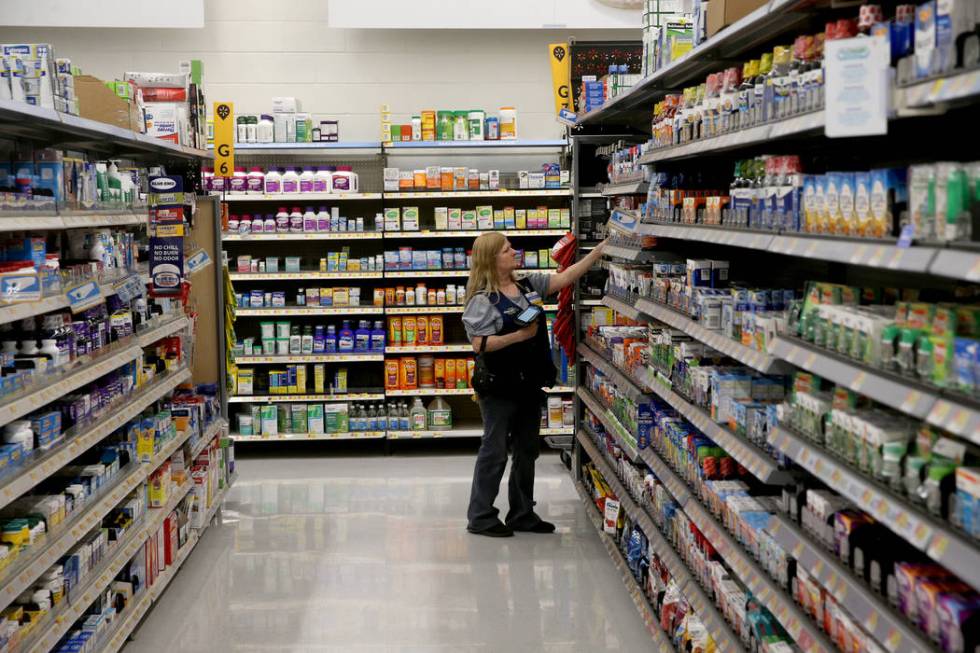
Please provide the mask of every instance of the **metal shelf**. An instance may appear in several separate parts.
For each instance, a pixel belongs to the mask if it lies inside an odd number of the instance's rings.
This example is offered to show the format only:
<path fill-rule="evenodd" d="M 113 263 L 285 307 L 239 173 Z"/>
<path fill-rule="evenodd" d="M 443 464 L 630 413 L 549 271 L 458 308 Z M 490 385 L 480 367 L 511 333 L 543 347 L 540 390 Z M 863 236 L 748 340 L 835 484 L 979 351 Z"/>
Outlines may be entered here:
<path fill-rule="evenodd" d="M 801 339 L 780 335 L 773 340 L 770 350 L 774 355 L 795 365 L 893 408 L 920 419 L 926 418 L 937 399 L 938 389 L 930 389 L 921 383 L 865 365 L 825 349 L 817 347 Z"/>
<path fill-rule="evenodd" d="M 939 276 L 973 282 L 980 283 L 980 250 L 972 250 L 950 248 L 939 250 L 929 267 L 929 272 Z"/>
<path fill-rule="evenodd" d="M 410 141 L 388 142 L 381 143 L 384 150 L 417 150 L 432 149 L 436 150 L 451 149 L 506 149 L 529 148 L 564 148 L 568 143 L 562 139 L 501 139 L 499 140 L 446 141 Z"/>
<path fill-rule="evenodd" d="M 649 186 L 649 182 L 641 180 L 641 181 L 626 182 L 620 183 L 611 183 L 604 186 L 601 191 L 601 195 L 605 197 L 622 195 L 637 194 L 643 194 L 647 193 Z"/>
<path fill-rule="evenodd" d="M 281 403 L 304 402 L 324 402 L 369 401 L 383 401 L 386 396 L 384 392 L 353 392 L 344 394 L 293 394 L 253 395 L 230 395 L 227 403 Z"/>
<path fill-rule="evenodd" d="M 563 426 L 561 427 L 541 427 L 539 434 L 542 436 L 575 435 L 575 426 Z"/>
<path fill-rule="evenodd" d="M 481 438 L 483 435 L 483 428 L 468 428 L 461 427 L 444 430 L 387 430 L 387 439 L 427 439 L 460 438 Z"/>
<path fill-rule="evenodd" d="M 191 324 L 190 319 L 181 313 L 176 319 L 169 315 L 161 320 L 153 320 L 137 332 L 136 336 L 140 347 L 147 347 L 186 328 Z"/>
<path fill-rule="evenodd" d="M 639 311 L 652 318 L 682 331 L 722 353 L 765 374 L 777 374 L 789 371 L 789 367 L 775 357 L 747 346 L 718 332 L 709 330 L 674 309 L 641 297 L 636 303 L 636 307 Z"/>
<path fill-rule="evenodd" d="M 67 308 L 70 306 L 64 289 L 47 294 L 39 300 L 18 302 L 5 302 L 0 299 L 0 323 L 7 323 Z M 107 275 L 101 279 L 92 279 L 100 283 L 100 295 L 103 302 L 106 297 L 114 295 L 127 279 L 135 274 L 127 271 L 121 274 L 113 275 Z"/>
<path fill-rule="evenodd" d="M 775 253 L 890 270 L 922 273 L 926 272 L 937 251 L 933 247 L 914 246 L 903 248 L 891 243 L 853 239 L 799 235 L 775 235 L 767 249 Z"/>
<path fill-rule="evenodd" d="M 573 393 L 577 390 L 574 386 L 553 386 L 550 388 L 545 388 L 544 391 L 547 394 L 564 394 Z"/>
<path fill-rule="evenodd" d="M 645 164 L 682 159 L 764 143 L 780 138 L 804 134 L 816 133 L 823 130 L 825 119 L 825 113 L 821 110 L 756 126 L 682 144 L 649 150 L 639 158 L 638 163 Z"/>
<path fill-rule="evenodd" d="M 603 518 L 593 500 L 589 497 L 579 481 L 575 481 L 574 485 L 581 499 L 585 504 L 585 509 L 589 522 L 596 528 L 598 536 L 606 549 L 615 568 L 619 572 L 628 592 L 643 620 L 647 630 L 653 639 L 654 649 L 660 653 L 676 653 L 666 636 L 660 628 L 657 614 L 632 574 L 626 561 L 613 539 L 603 529 Z"/>
<path fill-rule="evenodd" d="M 890 491 L 870 478 L 854 470 L 847 464 L 786 428 L 778 428 L 769 433 L 769 443 L 782 454 L 792 459 L 803 468 L 866 511 L 877 520 L 939 563 L 956 572 L 960 578 L 976 589 L 980 589 L 980 548 L 971 540 L 957 532 L 951 525 L 944 523 Z"/>
<path fill-rule="evenodd" d="M 244 435 L 237 433 L 231 433 L 229 437 L 237 442 L 279 442 L 302 441 L 347 440 L 382 439 L 386 437 L 385 431 L 360 431 L 355 432 L 313 433 L 287 433 L 272 435 Z"/>
<path fill-rule="evenodd" d="M 476 237 L 482 234 L 496 232 L 502 233 L 512 237 L 555 236 L 562 237 L 568 232 L 568 228 L 558 228 L 554 229 L 501 229 L 442 231 L 407 231 L 385 232 L 385 238 L 449 238 Z"/>
<path fill-rule="evenodd" d="M 789 552 L 806 571 L 831 592 L 852 619 L 868 631 L 878 642 L 887 643 L 889 651 L 896 653 L 920 653 L 939 650 L 923 633 L 913 626 L 882 597 L 873 592 L 864 581 L 843 565 L 835 555 L 810 538 L 784 514 L 776 513 L 767 530 L 784 552 Z"/>
<path fill-rule="evenodd" d="M 201 452 L 215 437 L 218 433 L 227 427 L 227 423 L 224 419 L 220 418 L 214 421 L 208 428 L 191 449 L 188 461 L 193 462 Z"/>
<path fill-rule="evenodd" d="M 634 436 L 622 426 L 612 412 L 606 408 L 583 386 L 577 388 L 576 393 L 586 406 L 603 424 L 608 434 L 614 437 L 623 453 L 629 460 L 634 461 L 638 459 L 638 454 Z"/>
<path fill-rule="evenodd" d="M 501 199 L 533 197 L 564 197 L 571 196 L 572 192 L 568 187 L 559 189 L 510 189 L 467 191 L 430 191 L 384 192 L 384 199 L 425 199 L 478 198 L 497 198 Z"/>
<path fill-rule="evenodd" d="M 469 270 L 417 270 L 413 271 L 403 270 L 397 271 L 384 271 L 384 278 L 411 278 L 447 277 L 464 278 L 469 276 Z"/>
<path fill-rule="evenodd" d="M 768 250 L 774 237 L 772 233 L 756 231 L 728 229 L 721 227 L 674 224 L 640 223 L 637 229 L 637 233 L 667 238 L 689 240 L 735 246 L 751 249 Z"/>
<path fill-rule="evenodd" d="M 22 137 L 34 141 L 48 143 L 57 142 L 59 147 L 65 149 L 112 153 L 115 157 L 160 157 L 166 159 L 209 159 L 214 157 L 210 152 L 172 143 L 126 129 L 78 116 L 71 115 L 13 100 L 0 100 L 0 121 L 9 137 Z"/>
<path fill-rule="evenodd" d="M 0 214 L 0 232 L 57 230 L 81 228 L 114 227 L 139 225 L 147 223 L 147 213 L 138 214 L 130 210 L 109 210 L 73 211 L 54 214 L 42 211 L 25 211 L 14 214 Z"/>
<path fill-rule="evenodd" d="M 234 143 L 235 152 L 252 150 L 256 150 L 262 153 L 270 152 L 277 153 L 287 153 L 292 150 L 312 151 L 319 150 L 363 150 L 367 149 L 380 150 L 381 146 L 381 141 L 354 141 L 348 142 L 339 141 L 335 142 L 284 142 L 262 143 Z M 213 151 L 213 144 L 209 144 L 208 149 Z"/>
<path fill-rule="evenodd" d="M 35 374 L 33 383 L 22 391 L 11 394 L 0 403 L 0 426 L 5 425 L 57 399 L 137 358 L 142 352 L 142 348 L 138 345 L 136 336 L 131 336 L 106 347 L 93 354 L 80 357 L 68 365 L 46 374 Z"/>
<path fill-rule="evenodd" d="M 405 306 L 385 307 L 383 312 L 387 315 L 418 315 L 416 314 L 444 313 L 451 314 L 464 312 L 465 306 L 461 305 L 439 305 L 435 306 Z"/>
<path fill-rule="evenodd" d="M 229 272 L 229 278 L 233 281 L 290 280 L 355 280 L 382 279 L 385 273 L 379 272 L 334 272 L 302 271 L 298 272 L 252 273 Z M 468 272 L 463 273 L 468 276 Z"/>
<path fill-rule="evenodd" d="M 212 520 L 221 508 L 226 497 L 231 487 L 238 479 L 238 473 L 234 472 L 226 481 L 224 487 L 220 489 L 218 493 L 214 498 L 212 505 L 208 508 L 201 526 L 195 529 L 202 532 L 209 526 Z"/>
<path fill-rule="evenodd" d="M 740 641 L 693 576 L 687 566 L 664 536 L 648 511 L 636 502 L 595 445 L 583 431 L 578 431 L 577 438 L 593 463 L 619 499 L 623 508 L 642 529 L 647 536 L 653 549 L 666 566 L 679 590 L 692 606 L 720 650 L 727 651 L 736 651 L 742 648 Z"/>
<path fill-rule="evenodd" d="M 283 202 L 287 203 L 300 202 L 331 202 L 365 200 L 382 200 L 382 193 L 370 192 L 306 192 L 300 193 L 256 194 L 234 194 L 226 193 L 220 199 L 225 202 Z"/>
<path fill-rule="evenodd" d="M 409 389 L 405 390 L 399 389 L 389 389 L 384 392 L 387 397 L 408 396 L 470 396 L 474 394 L 473 388 L 455 388 L 451 389 L 439 388 L 420 388 L 418 389 Z"/>
<path fill-rule="evenodd" d="M 396 346 L 387 346 L 385 350 L 385 355 L 394 355 L 416 353 L 444 353 L 448 352 L 469 353 L 475 353 L 471 344 L 446 344 L 444 345 L 418 345 Z"/>
<path fill-rule="evenodd" d="M 7 469 L 5 474 L 0 478 L 0 509 L 30 490 L 132 419 L 139 415 L 143 410 L 170 392 L 191 377 L 190 368 L 184 367 L 156 378 L 148 384 L 131 395 L 123 398 L 107 414 L 103 415 L 94 423 L 88 422 L 74 426 L 66 431 L 61 441 L 48 450 L 36 450 L 19 466 Z"/>
<path fill-rule="evenodd" d="M 611 308 L 618 313 L 632 320 L 642 322 L 649 322 L 647 316 L 642 314 L 637 308 L 626 303 L 620 299 L 610 295 L 604 295 L 601 300 L 602 305 Z"/>
<path fill-rule="evenodd" d="M 385 307 L 359 305 L 355 306 L 334 307 L 328 306 L 293 306 L 269 308 L 235 308 L 235 317 L 261 317 L 294 316 L 341 315 L 380 315 L 386 313 Z"/>
<path fill-rule="evenodd" d="M 257 356 L 239 356 L 235 357 L 235 363 L 240 365 L 255 364 L 309 363 L 327 363 L 383 362 L 384 358 L 384 353 L 332 353 L 330 354 L 308 354 Z"/>
<path fill-rule="evenodd" d="M 342 240 L 379 240 L 383 238 L 383 232 L 376 231 L 372 232 L 327 232 L 305 233 L 252 233 L 246 234 L 228 233 L 222 234 L 222 241 L 229 242 L 289 241 Z"/>
<path fill-rule="evenodd" d="M 602 253 L 605 256 L 621 259 L 632 262 L 648 262 L 653 260 L 655 255 L 652 251 L 642 249 L 610 244 L 606 246 Z"/>
<path fill-rule="evenodd" d="M 980 444 L 980 404 L 975 400 L 941 394 L 925 419 L 930 423 L 976 444 Z"/>
<path fill-rule="evenodd" d="M 976 69 L 964 72 L 960 72 L 944 77 L 922 81 L 905 87 L 896 88 L 896 106 L 901 110 L 907 108 L 919 108 L 945 104 L 974 98 L 980 94 L 980 70 Z"/>

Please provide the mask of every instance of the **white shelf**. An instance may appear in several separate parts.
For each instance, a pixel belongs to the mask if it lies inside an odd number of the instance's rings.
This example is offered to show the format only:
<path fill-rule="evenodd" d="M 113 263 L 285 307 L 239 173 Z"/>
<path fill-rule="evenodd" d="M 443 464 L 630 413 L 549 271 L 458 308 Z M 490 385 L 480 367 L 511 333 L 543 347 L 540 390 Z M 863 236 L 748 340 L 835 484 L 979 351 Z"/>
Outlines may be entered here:
<path fill-rule="evenodd" d="M 70 307 L 64 289 L 47 295 L 36 301 L 10 302 L 0 301 L 0 323 L 7 323 L 63 309 Z M 100 285 L 100 295 L 103 302 L 106 297 L 116 294 L 118 288 L 134 273 L 123 272 L 112 275 L 107 275 L 101 280 L 95 279 Z"/>
<path fill-rule="evenodd" d="M 28 387 L 19 392 L 9 395 L 0 402 L 0 427 L 46 405 L 137 358 L 142 352 L 142 348 L 138 345 L 136 336 L 131 336 L 103 348 L 94 354 L 83 356 L 51 373 L 34 375 L 34 382 Z"/>
<path fill-rule="evenodd" d="M 697 156 L 712 152 L 721 151 L 763 143 L 779 138 L 822 130 L 825 122 L 824 112 L 821 110 L 715 136 L 681 144 L 649 150 L 642 155 L 638 162 L 642 164 L 650 164 L 662 161 L 674 160 Z"/>
<path fill-rule="evenodd" d="M 227 422 L 223 419 L 219 418 L 214 421 L 191 449 L 188 460 L 192 462 L 204 449 L 223 429 L 227 428 Z"/>
<path fill-rule="evenodd" d="M 603 302 L 601 298 L 597 299 L 582 299 L 576 303 L 580 306 L 591 307 L 603 306 Z"/>
<path fill-rule="evenodd" d="M 380 362 L 384 360 L 384 353 L 333 353 L 329 354 L 292 355 L 250 356 L 238 356 L 234 359 L 237 365 L 260 364 L 305 363 L 346 363 L 369 362 Z"/>
<path fill-rule="evenodd" d="M 187 366 L 158 377 L 132 394 L 123 398 L 109 411 L 93 423 L 88 422 L 74 426 L 67 430 L 60 442 L 46 451 L 38 451 L 17 467 L 8 469 L 0 482 L 0 509 L 34 487 L 142 412 L 146 408 L 169 393 L 176 387 L 190 378 L 191 373 Z"/>
<path fill-rule="evenodd" d="M 614 196 L 636 194 L 643 194 L 647 193 L 649 186 L 648 181 L 637 181 L 617 183 L 611 183 L 604 186 L 601 191 L 601 195 L 605 197 Z"/>
<path fill-rule="evenodd" d="M 498 199 L 540 197 L 567 197 L 572 195 L 571 189 L 566 188 L 562 189 L 511 189 L 468 191 L 449 191 L 445 192 L 431 191 L 383 192 L 384 199 L 441 199 L 464 198 L 491 198 Z"/>
<path fill-rule="evenodd" d="M 574 386 L 565 386 L 557 385 L 550 388 L 545 388 L 544 391 L 547 394 L 568 394 L 573 393 L 577 390 Z"/>
<path fill-rule="evenodd" d="M 634 306 L 629 305 L 624 301 L 610 295 L 605 295 L 601 300 L 601 304 L 612 309 L 618 313 L 632 320 L 642 322 L 649 322 L 649 319 L 644 315 Z"/>
<path fill-rule="evenodd" d="M 381 150 L 381 141 L 366 141 L 362 142 L 356 141 L 347 142 L 341 141 L 325 142 L 284 142 L 262 143 L 234 143 L 235 152 L 252 150 L 256 150 L 261 154 L 269 152 L 284 153 L 294 150 L 300 150 L 305 151 L 314 150 L 362 150 L 366 149 Z M 209 144 L 207 148 L 213 150 L 213 144 Z"/>
<path fill-rule="evenodd" d="M 398 271 L 384 271 L 384 278 L 423 278 L 434 277 L 465 278 L 469 276 L 469 270 L 402 270 Z"/>
<path fill-rule="evenodd" d="M 385 350 L 385 355 L 395 355 L 417 353 L 445 353 L 452 352 L 474 354 L 473 346 L 469 344 L 446 344 L 444 345 L 423 345 L 401 346 L 387 346 Z"/>
<path fill-rule="evenodd" d="M 103 151 L 109 146 L 152 158 L 156 161 L 163 159 L 210 159 L 214 156 L 207 151 L 167 142 L 145 134 L 139 134 L 130 130 L 78 116 L 71 115 L 13 100 L 0 100 L 0 120 L 17 124 L 18 131 L 23 131 L 37 140 L 51 143 L 54 139 L 68 144 L 69 149 Z M 82 144 L 82 140 L 94 143 L 94 147 Z"/>
<path fill-rule="evenodd" d="M 470 396 L 474 394 L 473 388 L 455 388 L 451 389 L 439 388 L 420 388 L 418 389 L 410 389 L 386 390 L 385 395 L 389 397 L 406 396 Z"/>
<path fill-rule="evenodd" d="M 605 256 L 621 259 L 632 262 L 648 262 L 654 259 L 654 251 L 610 244 L 606 246 L 602 253 Z"/>
<path fill-rule="evenodd" d="M 621 425 L 615 415 L 598 401 L 587 388 L 579 386 L 576 393 L 592 414 L 600 420 L 604 426 L 607 433 L 614 437 L 623 453 L 630 461 L 638 460 L 638 451 L 634 435 Z"/>
<path fill-rule="evenodd" d="M 302 272 L 248 273 L 230 272 L 229 276 L 232 281 L 254 281 L 277 280 L 357 280 L 380 279 L 387 275 L 381 272 L 335 272 L 301 271 Z M 463 274 L 468 276 L 468 271 Z"/>
<path fill-rule="evenodd" d="M 405 306 L 385 307 L 383 312 L 387 315 L 406 315 L 429 314 L 437 314 L 441 313 L 450 314 L 458 313 L 460 314 L 464 312 L 465 306 L 461 305 L 437 305 L 435 306 Z"/>
<path fill-rule="evenodd" d="M 229 435 L 235 442 L 280 442 L 303 441 L 348 440 L 379 439 L 385 438 L 385 431 L 360 431 L 358 432 L 312 433 L 287 433 L 272 435 L 243 435 L 236 432 Z"/>
<path fill-rule="evenodd" d="M 348 240 L 379 240 L 383 238 L 383 232 L 336 232 L 282 233 L 252 233 L 246 234 L 228 233 L 222 234 L 222 241 L 229 242 L 289 241 Z"/>
<path fill-rule="evenodd" d="M 800 435 L 785 428 L 778 428 L 769 433 L 769 443 L 776 450 L 793 460 L 803 468 L 866 511 L 878 521 L 941 564 L 952 570 L 975 589 L 980 589 L 980 549 L 974 541 L 954 530 L 952 526 L 936 519 L 917 506 L 913 505 L 863 474 L 854 470 L 831 454 L 809 442 Z"/>
<path fill-rule="evenodd" d="M 304 402 L 321 402 L 325 403 L 355 401 L 383 401 L 386 396 L 383 392 L 353 392 L 345 394 L 289 394 L 259 395 L 230 395 L 227 403 L 281 403 Z"/>
<path fill-rule="evenodd" d="M 931 79 L 896 89 L 896 104 L 900 110 L 907 108 L 920 108 L 943 104 L 973 98 L 980 94 L 980 70 L 975 69 L 970 71 L 957 73 L 937 79 Z"/>
<path fill-rule="evenodd" d="M 641 223 L 636 230 L 639 234 L 668 238 L 688 240 L 736 246 L 751 249 L 768 250 L 774 237 L 772 233 L 767 232 L 729 229 L 722 227 L 673 224 Z"/>
<path fill-rule="evenodd" d="M 620 501 L 623 508 L 642 529 L 647 536 L 652 548 L 667 568 L 678 589 L 693 606 L 697 614 L 708 630 L 720 650 L 735 651 L 742 649 L 741 643 L 700 586 L 684 562 L 678 555 L 646 509 L 637 504 L 598 448 L 584 431 L 579 431 L 577 437 L 584 450 Z"/>
<path fill-rule="evenodd" d="M 483 436 L 483 428 L 467 428 L 460 427 L 444 430 L 391 430 L 387 431 L 387 439 L 421 439 L 466 438 L 477 438 Z"/>
<path fill-rule="evenodd" d="M 400 141 L 396 142 L 388 141 L 382 143 L 384 150 L 420 150 L 431 149 L 435 150 L 454 149 L 506 149 L 529 148 L 562 148 L 568 145 L 567 141 L 559 139 L 499 139 L 497 140 L 446 141 Z"/>
<path fill-rule="evenodd" d="M 577 347 L 577 351 L 583 359 L 612 379 L 622 393 L 635 402 L 640 402 L 646 399 L 652 393 L 649 388 L 633 379 L 614 364 L 611 360 L 606 358 L 606 354 L 596 350 L 589 343 L 580 342 Z"/>
<path fill-rule="evenodd" d="M 334 193 L 312 192 L 299 193 L 259 194 L 233 194 L 227 193 L 222 197 L 222 201 L 234 203 L 247 202 L 281 202 L 285 203 L 308 202 L 329 202 L 363 200 L 382 200 L 382 193 L 366 192 L 340 192 Z"/>
<path fill-rule="evenodd" d="M 671 308 L 641 297 L 636 302 L 636 308 L 645 315 L 682 331 L 699 341 L 728 356 L 763 373 L 774 374 L 786 372 L 789 368 L 781 361 L 770 355 L 747 346 L 719 332 L 706 329 L 697 322 Z"/>
<path fill-rule="evenodd" d="M 297 316 L 340 315 L 380 315 L 388 312 L 382 307 L 359 305 L 361 306 L 298 306 L 267 308 L 235 308 L 235 317 L 264 317 Z"/>
<path fill-rule="evenodd" d="M 66 229 L 132 226 L 147 223 L 147 212 L 137 213 L 130 210 L 92 210 L 90 211 L 76 211 L 55 214 L 38 211 L 26 211 L 16 214 L 0 215 L 0 232 L 58 230 Z"/>
<path fill-rule="evenodd" d="M 940 249 L 929 267 L 929 272 L 936 275 L 973 282 L 980 283 L 980 250 L 951 249 Z"/>
<path fill-rule="evenodd" d="M 417 231 L 402 231 L 384 232 L 386 238 L 420 238 L 424 239 L 445 238 L 476 237 L 486 233 L 498 232 L 513 237 L 525 237 L 564 236 L 570 228 L 556 228 L 554 229 L 502 229 L 498 230 L 492 229 L 481 230 Z"/>
<path fill-rule="evenodd" d="M 567 435 L 575 435 L 575 426 L 563 426 L 561 427 L 541 427 L 539 434 L 542 436 Z"/>
<path fill-rule="evenodd" d="M 210 524 L 219 510 L 220 510 L 227 495 L 231 487 L 238 480 L 238 475 L 236 471 L 227 481 L 224 487 L 219 490 L 217 494 L 213 497 L 212 503 L 206 513 L 201 527 L 196 529 L 202 533 Z"/>
<path fill-rule="evenodd" d="M 152 321 L 145 326 L 145 328 L 137 332 L 137 337 L 140 347 L 148 347 L 153 344 L 162 339 L 173 335 L 189 327 L 191 323 L 189 318 L 180 313 L 176 318 L 172 316 L 166 316 L 161 319 Z"/>

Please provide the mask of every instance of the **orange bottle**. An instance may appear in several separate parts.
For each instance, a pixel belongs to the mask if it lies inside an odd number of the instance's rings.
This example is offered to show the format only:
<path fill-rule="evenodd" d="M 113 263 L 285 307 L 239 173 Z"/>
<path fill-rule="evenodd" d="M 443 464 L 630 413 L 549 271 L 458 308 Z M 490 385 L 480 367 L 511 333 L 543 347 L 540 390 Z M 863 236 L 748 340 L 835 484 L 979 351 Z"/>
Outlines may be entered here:
<path fill-rule="evenodd" d="M 431 345 L 444 345 L 444 320 L 443 316 L 429 316 L 429 341 Z"/>
<path fill-rule="evenodd" d="M 466 388 L 472 388 L 472 377 L 474 372 L 475 366 L 475 359 L 471 358 L 466 359 L 467 369 L 467 379 Z"/>
<path fill-rule="evenodd" d="M 429 322 L 430 318 L 427 316 L 421 315 L 416 318 L 416 344 L 423 346 L 436 343 L 430 343 L 430 329 Z"/>

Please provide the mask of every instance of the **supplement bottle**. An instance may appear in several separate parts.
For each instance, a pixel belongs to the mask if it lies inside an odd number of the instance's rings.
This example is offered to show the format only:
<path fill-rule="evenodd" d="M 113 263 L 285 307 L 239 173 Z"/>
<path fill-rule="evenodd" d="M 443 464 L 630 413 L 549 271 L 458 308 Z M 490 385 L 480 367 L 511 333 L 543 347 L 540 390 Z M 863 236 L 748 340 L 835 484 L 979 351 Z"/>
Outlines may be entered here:
<path fill-rule="evenodd" d="M 354 351 L 366 353 L 370 350 L 371 336 L 371 331 L 368 327 L 370 323 L 364 320 L 360 320 L 354 335 L 355 341 Z"/>
<path fill-rule="evenodd" d="M 332 186 L 331 173 L 324 169 L 314 168 L 313 179 L 313 192 L 328 193 L 332 191 Z"/>
<path fill-rule="evenodd" d="M 267 233 L 276 233 L 277 221 L 275 217 L 270 214 L 265 217 L 264 221 L 260 220 L 260 216 L 256 216 L 256 222 L 263 221 L 263 231 Z M 281 211 L 285 212 L 284 208 L 281 209 Z"/>
<path fill-rule="evenodd" d="M 260 167 L 251 167 L 247 175 L 246 190 L 247 194 L 262 194 L 265 181 L 265 176 Z"/>
<path fill-rule="evenodd" d="M 282 177 L 278 170 L 274 168 L 270 168 L 265 174 L 264 187 L 265 194 L 277 194 L 282 192 Z"/>
<path fill-rule="evenodd" d="M 453 123 L 453 140 L 461 141 L 464 140 L 469 140 L 469 131 L 466 112 L 455 112 Z"/>
<path fill-rule="evenodd" d="M 274 142 L 274 121 L 272 115 L 262 114 L 256 128 L 256 141 L 259 143 L 270 143 Z"/>
<path fill-rule="evenodd" d="M 316 232 L 318 223 L 317 215 L 309 205 L 303 215 L 303 231 L 307 233 Z"/>
<path fill-rule="evenodd" d="M 244 194 L 247 189 L 248 176 L 244 167 L 235 167 L 233 175 L 230 182 L 230 193 Z"/>
<path fill-rule="evenodd" d="M 485 113 L 481 110 L 471 110 L 468 114 L 468 122 L 469 140 L 484 140 Z"/>
<path fill-rule="evenodd" d="M 282 175 L 282 193 L 299 193 L 299 176 L 293 167 L 287 167 Z"/>
<path fill-rule="evenodd" d="M 411 121 L 411 136 L 413 141 L 418 141 L 422 140 L 422 121 L 421 116 L 412 116 Z"/>
<path fill-rule="evenodd" d="M 301 169 L 299 176 L 299 192 L 304 193 L 313 192 L 314 178 L 314 174 L 312 170 L 306 169 Z"/>
<path fill-rule="evenodd" d="M 328 325 L 325 341 L 325 353 L 336 353 L 338 350 L 338 343 L 335 325 Z"/>
<path fill-rule="evenodd" d="M 358 192 L 359 186 L 357 173 L 352 172 L 351 166 L 338 166 L 336 171 L 332 176 L 332 180 L 333 190 L 340 192 Z"/>
<path fill-rule="evenodd" d="M 517 138 L 516 111 L 513 107 L 500 107 L 499 130 L 499 137 L 501 140 L 510 139 L 512 140 Z"/>
<path fill-rule="evenodd" d="M 300 207 L 293 207 L 292 211 L 289 215 L 289 227 L 288 231 L 291 233 L 303 233 L 303 214 L 301 211 Z"/>

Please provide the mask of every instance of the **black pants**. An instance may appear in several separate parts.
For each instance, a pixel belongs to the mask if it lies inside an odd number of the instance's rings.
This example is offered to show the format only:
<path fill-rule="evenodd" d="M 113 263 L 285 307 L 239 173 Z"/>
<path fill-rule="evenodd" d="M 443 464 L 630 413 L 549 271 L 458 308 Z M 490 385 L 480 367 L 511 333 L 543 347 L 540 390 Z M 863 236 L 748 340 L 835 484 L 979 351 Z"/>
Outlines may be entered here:
<path fill-rule="evenodd" d="M 513 462 L 508 483 L 509 509 L 505 522 L 512 527 L 527 528 L 535 526 L 541 519 L 533 512 L 533 490 L 536 460 L 540 452 L 540 439 L 541 401 L 536 392 L 519 398 L 483 397 L 480 401 L 484 432 L 475 467 L 468 513 L 469 529 L 482 530 L 498 523 L 498 511 L 494 504 L 506 465 L 508 442 L 513 449 Z"/>

